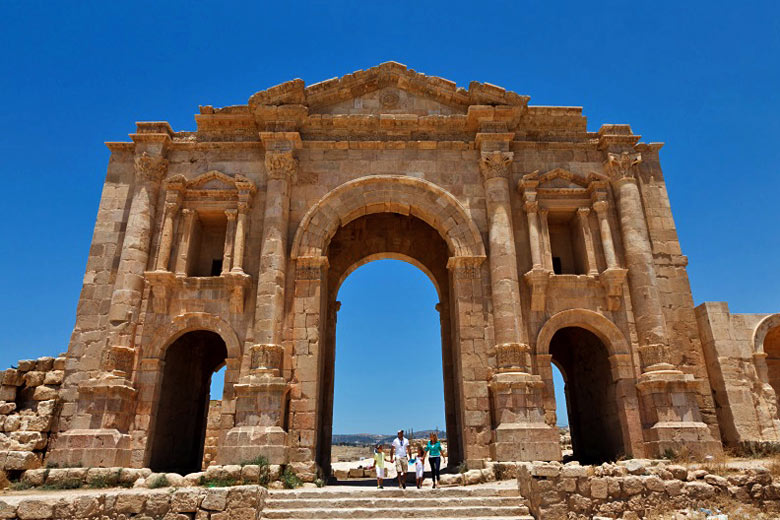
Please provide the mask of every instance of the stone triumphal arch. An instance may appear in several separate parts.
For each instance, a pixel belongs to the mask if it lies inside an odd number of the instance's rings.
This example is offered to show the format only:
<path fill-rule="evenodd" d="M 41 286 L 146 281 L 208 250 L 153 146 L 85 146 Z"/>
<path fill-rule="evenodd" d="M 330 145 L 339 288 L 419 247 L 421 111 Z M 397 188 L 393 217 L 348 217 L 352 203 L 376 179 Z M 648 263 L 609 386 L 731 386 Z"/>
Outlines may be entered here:
<path fill-rule="evenodd" d="M 196 131 L 174 131 L 167 122 L 140 122 L 128 142 L 108 142 L 111 154 L 62 385 L 56 431 L 44 456 L 53 463 L 184 471 L 199 468 L 206 451 L 210 463 L 235 464 L 264 455 L 274 464 L 289 464 L 307 480 L 329 465 L 338 288 L 353 269 L 376 258 L 399 258 L 417 266 L 430 277 L 439 294 L 447 431 L 453 458 L 479 468 L 485 461 L 556 460 L 561 458 L 552 381 L 553 363 L 565 374 L 575 452 L 584 460 L 600 461 L 624 456 L 656 456 L 685 447 L 694 454 L 713 454 L 725 443 L 778 439 L 777 401 L 780 324 L 764 315 L 731 315 L 724 303 L 694 306 L 659 161 L 660 143 L 643 143 L 627 124 L 608 124 L 589 132 L 581 108 L 529 106 L 529 98 L 486 83 L 472 82 L 467 89 L 392 62 L 310 86 L 296 79 L 251 95 L 246 105 L 199 108 Z M 224 367 L 226 376 L 222 402 L 208 406 L 208 385 L 212 372 Z"/>

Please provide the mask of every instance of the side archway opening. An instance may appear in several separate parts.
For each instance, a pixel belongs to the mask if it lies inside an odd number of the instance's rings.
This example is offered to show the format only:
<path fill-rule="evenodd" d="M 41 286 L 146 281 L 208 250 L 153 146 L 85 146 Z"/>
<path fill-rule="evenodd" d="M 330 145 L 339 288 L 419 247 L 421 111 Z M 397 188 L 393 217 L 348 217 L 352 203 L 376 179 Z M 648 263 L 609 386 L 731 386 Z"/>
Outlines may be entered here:
<path fill-rule="evenodd" d="M 154 416 L 154 426 L 150 436 L 150 468 L 156 472 L 173 472 L 184 474 L 200 471 L 203 461 L 210 396 L 210 387 L 212 375 L 225 365 L 228 353 L 226 344 L 219 334 L 206 330 L 197 330 L 183 334 L 171 343 L 165 351 L 156 412 Z"/>
<path fill-rule="evenodd" d="M 624 442 L 621 431 L 621 423 L 616 388 L 618 383 L 613 379 L 608 349 L 596 335 L 586 329 L 578 327 L 564 327 L 555 332 L 550 342 L 549 349 L 552 363 L 559 368 L 564 380 L 564 391 L 573 453 L 572 458 L 584 464 L 596 464 L 615 460 L 624 454 Z"/>

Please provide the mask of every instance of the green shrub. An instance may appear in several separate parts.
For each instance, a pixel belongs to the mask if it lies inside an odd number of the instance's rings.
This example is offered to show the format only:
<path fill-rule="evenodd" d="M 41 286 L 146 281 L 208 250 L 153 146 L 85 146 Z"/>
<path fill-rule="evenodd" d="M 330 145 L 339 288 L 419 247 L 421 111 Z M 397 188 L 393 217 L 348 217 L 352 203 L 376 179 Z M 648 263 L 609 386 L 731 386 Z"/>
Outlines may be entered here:
<path fill-rule="evenodd" d="M 232 478 L 210 478 L 200 477 L 199 484 L 204 487 L 210 488 L 225 487 L 230 487 L 234 486 L 239 485 L 239 480 Z"/>
<path fill-rule="evenodd" d="M 301 479 L 296 475 L 293 469 L 289 466 L 285 466 L 284 470 L 281 476 L 281 481 L 283 485 L 286 489 L 294 489 L 300 487 L 302 483 Z"/>
<path fill-rule="evenodd" d="M 264 455 L 260 455 L 256 457 L 247 461 L 244 461 L 239 464 L 242 466 L 252 465 L 263 466 L 269 466 L 269 461 Z"/>
<path fill-rule="evenodd" d="M 160 488 L 169 487 L 170 483 L 165 475 L 159 475 L 147 484 L 149 489 L 156 489 Z"/>
<path fill-rule="evenodd" d="M 64 490 L 77 489 L 82 487 L 83 483 L 80 479 L 74 478 L 69 478 L 60 482 L 52 483 L 48 483 L 42 486 L 41 485 L 41 489 L 48 490 Z"/>

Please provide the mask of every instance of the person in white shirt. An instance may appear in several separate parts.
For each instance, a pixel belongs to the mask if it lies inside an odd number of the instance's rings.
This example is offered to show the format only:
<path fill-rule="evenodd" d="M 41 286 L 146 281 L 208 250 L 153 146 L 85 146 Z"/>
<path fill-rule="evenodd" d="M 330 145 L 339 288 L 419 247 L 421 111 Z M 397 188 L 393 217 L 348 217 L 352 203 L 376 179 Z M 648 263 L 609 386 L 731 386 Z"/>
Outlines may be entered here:
<path fill-rule="evenodd" d="M 405 439 L 403 430 L 399 430 L 397 438 L 393 440 L 390 463 L 395 462 L 395 467 L 397 472 L 399 488 L 405 489 L 406 485 L 406 477 L 408 462 L 408 451 L 409 443 L 408 439 Z"/>

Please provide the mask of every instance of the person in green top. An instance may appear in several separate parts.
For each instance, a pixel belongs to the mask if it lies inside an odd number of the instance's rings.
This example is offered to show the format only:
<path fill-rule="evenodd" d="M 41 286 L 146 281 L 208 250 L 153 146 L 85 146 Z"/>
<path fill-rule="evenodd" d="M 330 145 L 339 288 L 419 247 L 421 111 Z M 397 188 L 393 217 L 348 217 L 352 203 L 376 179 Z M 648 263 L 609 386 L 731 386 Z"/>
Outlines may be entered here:
<path fill-rule="evenodd" d="M 385 463 L 386 457 L 383 450 L 383 446 L 381 444 L 377 444 L 375 448 L 374 455 L 374 468 L 376 469 L 377 481 L 377 489 L 383 489 L 383 483 Z"/>
<path fill-rule="evenodd" d="M 442 452 L 442 446 L 436 434 L 432 432 L 430 435 L 430 439 L 425 448 L 425 450 L 428 454 L 428 458 L 431 469 L 431 474 L 433 482 L 433 488 L 436 488 L 436 482 L 440 480 L 440 468 Z"/>

